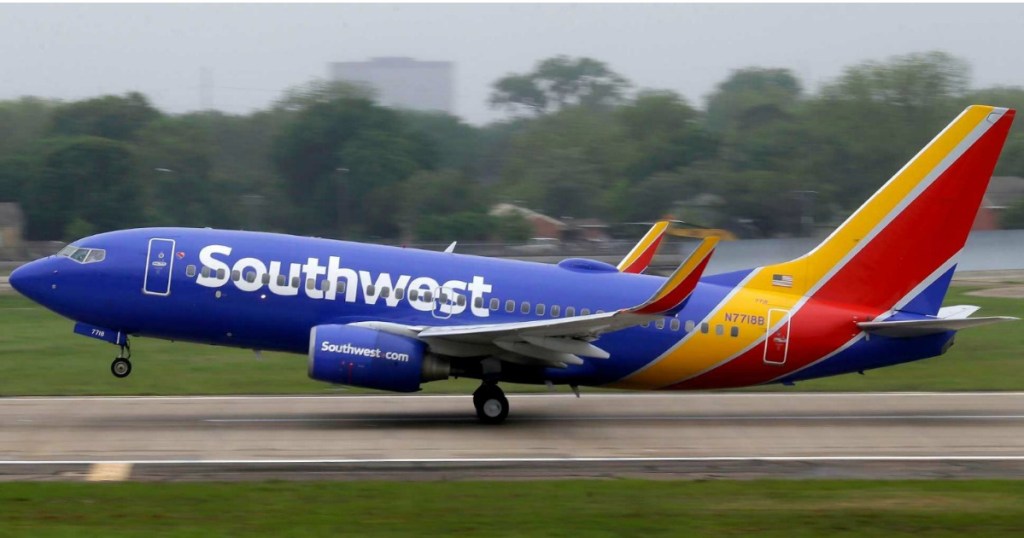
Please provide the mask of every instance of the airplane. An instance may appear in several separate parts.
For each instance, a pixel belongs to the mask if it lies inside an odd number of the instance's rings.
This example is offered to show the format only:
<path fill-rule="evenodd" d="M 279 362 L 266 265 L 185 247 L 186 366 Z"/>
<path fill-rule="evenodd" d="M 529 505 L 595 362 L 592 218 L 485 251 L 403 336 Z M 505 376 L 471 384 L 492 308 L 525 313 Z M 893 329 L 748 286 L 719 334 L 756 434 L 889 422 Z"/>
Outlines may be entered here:
<path fill-rule="evenodd" d="M 1003 317 L 969 317 L 978 307 L 941 305 L 1016 111 L 977 105 L 970 105 L 815 249 L 791 261 L 721 274 L 703 275 L 718 239 L 705 238 L 668 278 L 643 274 L 669 224 L 658 222 L 618 266 L 587 259 L 567 259 L 555 265 L 441 252 L 269 233 L 183 228 L 144 228 L 101 233 L 71 243 L 56 254 L 16 268 L 8 280 L 18 292 L 76 322 L 74 332 L 120 346 L 110 371 L 120 378 L 131 373 L 131 338 L 138 336 L 307 355 L 308 375 L 318 381 L 397 392 L 417 392 L 423 383 L 459 376 L 482 380 L 472 399 L 481 422 L 500 424 L 510 411 L 500 382 L 554 385 L 589 386 L 644 390 L 692 390 L 782 384 L 893 365 L 945 354 L 960 329 L 1015 319 Z"/>

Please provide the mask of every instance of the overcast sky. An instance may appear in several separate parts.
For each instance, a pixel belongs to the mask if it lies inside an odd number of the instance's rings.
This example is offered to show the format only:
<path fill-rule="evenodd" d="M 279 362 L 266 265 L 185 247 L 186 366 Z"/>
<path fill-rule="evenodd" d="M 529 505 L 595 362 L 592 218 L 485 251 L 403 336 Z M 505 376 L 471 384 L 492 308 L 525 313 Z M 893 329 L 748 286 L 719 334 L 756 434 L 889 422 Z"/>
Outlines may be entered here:
<path fill-rule="evenodd" d="M 456 63 L 456 112 L 470 122 L 481 123 L 502 117 L 486 105 L 490 84 L 507 73 L 529 71 L 538 60 L 560 54 L 598 58 L 639 87 L 675 90 L 697 105 L 733 70 L 744 66 L 790 67 L 810 90 L 838 75 L 844 67 L 860 61 L 929 50 L 944 50 L 967 60 L 973 66 L 973 86 L 1024 85 L 1024 5 L 843 5 L 745 5 L 739 4 L 567 5 L 409 5 L 322 4 L 304 5 L 5 5 L 0 7 L 0 100 L 32 95 L 70 100 L 110 93 L 141 90 L 163 111 L 178 113 L 201 108 L 200 73 L 204 67 L 213 74 L 213 107 L 236 114 L 267 107 L 284 89 L 326 75 L 329 61 L 358 61 L 377 56 L 409 56 L 423 60 L 448 60 Z"/>

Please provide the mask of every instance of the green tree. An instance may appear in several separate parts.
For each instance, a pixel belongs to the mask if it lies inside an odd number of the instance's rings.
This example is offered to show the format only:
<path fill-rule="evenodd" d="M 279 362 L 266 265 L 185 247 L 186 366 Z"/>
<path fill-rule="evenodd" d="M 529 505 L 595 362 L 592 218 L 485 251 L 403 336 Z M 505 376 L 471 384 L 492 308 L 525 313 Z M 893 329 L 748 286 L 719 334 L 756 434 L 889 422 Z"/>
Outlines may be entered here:
<path fill-rule="evenodd" d="M 691 107 L 678 94 L 668 91 L 643 91 L 634 100 L 616 111 L 617 120 L 622 125 L 624 139 L 620 142 L 629 147 L 628 161 L 624 165 L 625 174 L 634 181 L 646 178 L 657 172 L 672 170 L 696 161 L 714 158 L 718 148 L 717 139 L 704 129 L 699 121 L 701 117 L 700 113 Z"/>
<path fill-rule="evenodd" d="M 6 101 L 0 102 L 0 156 L 11 155 L 25 151 L 40 138 L 45 134 L 51 121 L 51 115 L 57 106 L 55 102 L 32 97 L 24 97 L 15 101 Z"/>
<path fill-rule="evenodd" d="M 299 231 L 330 235 L 341 234 L 380 233 L 364 229 L 363 222 L 370 211 L 389 211 L 385 208 L 366 206 L 364 197 L 373 191 L 405 179 L 419 168 L 433 168 L 435 156 L 428 140 L 408 131 L 397 112 L 376 105 L 367 99 L 343 97 L 324 102 L 315 102 L 298 111 L 277 135 L 273 143 L 272 157 L 275 167 L 285 180 L 285 192 L 293 204 L 295 228 Z"/>
<path fill-rule="evenodd" d="M 630 85 L 626 79 L 613 71 L 605 63 L 589 58 L 572 58 L 565 56 L 557 56 L 539 62 L 532 72 L 525 74 L 510 74 L 495 82 L 490 99 L 491 106 L 516 111 L 525 110 L 539 115 L 573 106 L 600 107 L 609 107 L 620 103 Z"/>
<path fill-rule="evenodd" d="M 59 107 L 53 114 L 49 131 L 52 136 L 92 136 L 124 141 L 133 140 L 138 132 L 150 122 L 160 117 L 161 113 L 152 106 L 144 95 L 132 91 L 123 97 L 115 96 L 106 96 L 72 103 Z"/>
<path fill-rule="evenodd" d="M 88 226 L 97 231 L 106 231 L 139 225 L 141 205 L 139 183 L 133 179 L 134 157 L 132 150 L 126 143 L 97 137 L 73 137 L 48 140 L 39 176 L 25 186 L 24 207 L 28 221 L 28 236 L 33 239 L 66 239 L 65 232 L 72 229 L 84 229 Z"/>
<path fill-rule="evenodd" d="M 706 124 L 712 131 L 720 133 L 753 127 L 787 114 L 798 102 L 802 94 L 802 88 L 798 79 L 787 69 L 750 67 L 734 71 L 729 78 L 718 85 L 715 91 L 707 100 L 707 111 Z"/>

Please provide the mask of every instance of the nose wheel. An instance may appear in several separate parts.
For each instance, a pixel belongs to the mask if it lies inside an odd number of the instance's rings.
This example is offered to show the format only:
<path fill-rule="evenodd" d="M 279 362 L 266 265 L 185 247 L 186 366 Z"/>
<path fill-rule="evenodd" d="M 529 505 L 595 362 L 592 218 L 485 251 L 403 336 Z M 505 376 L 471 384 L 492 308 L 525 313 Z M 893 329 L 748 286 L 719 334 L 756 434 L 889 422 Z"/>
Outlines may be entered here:
<path fill-rule="evenodd" d="M 509 403 L 502 390 L 495 383 L 489 382 L 485 382 L 473 393 L 473 400 L 477 415 L 481 422 L 487 424 L 499 424 L 507 418 L 509 411 Z"/>
<path fill-rule="evenodd" d="M 131 373 L 132 367 L 130 360 L 126 358 L 115 358 L 111 364 L 111 371 L 114 376 L 118 378 L 122 378 L 126 377 Z"/>
<path fill-rule="evenodd" d="M 118 357 L 115 358 L 111 364 L 111 373 L 118 378 L 124 378 L 131 374 L 132 369 L 132 365 L 130 361 L 131 353 L 127 341 L 121 346 L 121 350 Z"/>

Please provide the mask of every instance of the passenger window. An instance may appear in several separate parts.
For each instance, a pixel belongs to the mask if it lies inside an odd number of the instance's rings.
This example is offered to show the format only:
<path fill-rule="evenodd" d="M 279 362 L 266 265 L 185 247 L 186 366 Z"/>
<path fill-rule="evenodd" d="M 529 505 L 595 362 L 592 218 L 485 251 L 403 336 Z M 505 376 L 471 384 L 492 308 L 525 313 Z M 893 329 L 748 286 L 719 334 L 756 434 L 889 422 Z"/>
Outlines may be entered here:
<path fill-rule="evenodd" d="M 695 322 L 692 320 L 687 320 L 685 323 L 684 327 L 685 331 L 689 333 L 693 331 L 695 327 Z"/>
<path fill-rule="evenodd" d="M 188 265 L 186 268 L 186 273 L 187 277 L 195 277 L 196 273 L 196 266 L 194 265 Z"/>
<path fill-rule="evenodd" d="M 529 302 L 525 301 L 521 303 L 521 310 L 520 310 L 522 314 L 529 314 L 531 309 L 531 306 Z"/>
<path fill-rule="evenodd" d="M 568 317 L 574 317 L 575 315 L 575 308 L 572 306 L 567 306 L 565 310 L 565 316 Z"/>
<path fill-rule="evenodd" d="M 425 291 L 422 296 L 422 300 L 425 302 L 429 302 L 433 301 L 433 292 L 431 291 Z"/>
<path fill-rule="evenodd" d="M 343 280 L 339 280 L 337 284 L 337 293 L 344 294 L 347 287 L 347 283 Z"/>
<path fill-rule="evenodd" d="M 201 275 L 205 278 L 209 278 L 211 273 L 211 269 L 207 266 L 203 266 L 200 272 Z"/>
<path fill-rule="evenodd" d="M 414 301 L 419 300 L 419 290 L 417 289 L 413 289 L 409 290 L 409 299 L 410 301 Z"/>
<path fill-rule="evenodd" d="M 506 312 L 510 313 L 514 312 L 515 308 L 515 301 L 510 299 L 506 301 L 506 305 L 505 308 Z"/>
<path fill-rule="evenodd" d="M 326 292 L 330 289 L 331 283 L 329 280 L 325 279 L 321 281 L 320 287 L 321 291 Z"/>
<path fill-rule="evenodd" d="M 217 272 L 217 276 L 218 280 L 222 280 L 226 278 L 226 273 L 225 269 L 218 269 Z"/>
<path fill-rule="evenodd" d="M 467 301 L 465 296 L 459 294 L 456 298 L 456 302 L 457 306 L 463 307 L 465 306 Z"/>
<path fill-rule="evenodd" d="M 449 298 L 448 294 L 443 292 L 443 291 L 438 293 L 438 299 L 440 303 L 445 304 L 449 304 Z"/>
<path fill-rule="evenodd" d="M 389 297 L 390 295 L 390 291 L 389 287 L 386 287 L 386 286 L 381 288 L 380 297 L 385 299 Z"/>
<path fill-rule="evenodd" d="M 395 298 L 398 300 L 402 300 L 404 297 L 405 290 L 402 288 L 396 288 L 395 291 Z"/>
<path fill-rule="evenodd" d="M 675 332 L 680 330 L 680 322 L 677 318 L 673 318 L 670 323 L 670 329 Z"/>
<path fill-rule="evenodd" d="M 245 280 L 250 283 L 252 283 L 256 281 L 256 273 L 253 271 L 247 271 L 245 275 Z"/>
<path fill-rule="evenodd" d="M 715 330 L 716 336 L 720 336 L 724 335 L 724 326 L 721 324 L 717 324 Z"/>
<path fill-rule="evenodd" d="M 705 323 L 701 323 L 701 333 L 707 334 L 709 332 L 709 328 L 710 328 L 708 323 L 704 322 Z"/>
<path fill-rule="evenodd" d="M 551 317 L 555 317 L 555 318 L 559 317 L 561 308 L 560 305 L 552 305 L 550 312 Z"/>
<path fill-rule="evenodd" d="M 733 337 L 738 337 L 739 333 L 739 327 L 737 326 L 732 326 L 730 330 L 730 336 Z"/>
<path fill-rule="evenodd" d="M 490 301 L 489 309 L 493 311 L 497 311 L 500 307 L 500 300 L 497 298 L 492 298 Z"/>
<path fill-rule="evenodd" d="M 307 278 L 306 281 L 306 288 L 307 290 L 311 290 L 315 289 L 315 278 Z"/>
<path fill-rule="evenodd" d="M 298 276 L 293 276 L 291 280 L 291 287 L 296 289 L 300 288 L 301 282 L 300 277 Z"/>
<path fill-rule="evenodd" d="M 236 282 L 240 280 L 241 279 L 241 275 L 239 270 L 232 270 L 231 275 L 231 280 Z"/>
<path fill-rule="evenodd" d="M 483 307 L 483 298 L 482 296 L 478 296 L 474 298 L 474 302 L 473 304 L 474 308 L 479 309 Z"/>
<path fill-rule="evenodd" d="M 270 283 L 271 277 L 269 273 L 263 273 L 261 278 L 262 284 L 266 285 Z"/>
<path fill-rule="evenodd" d="M 664 319 L 663 317 L 658 319 L 655 323 L 656 329 L 660 330 L 664 329 L 665 325 L 665 317 Z"/>
<path fill-rule="evenodd" d="M 582 308 L 580 312 L 580 313 L 581 316 L 585 316 L 590 314 L 590 310 L 587 308 Z"/>
<path fill-rule="evenodd" d="M 536 307 L 535 312 L 537 316 L 543 316 L 545 313 L 545 305 L 543 304 L 537 304 Z"/>
<path fill-rule="evenodd" d="M 279 287 L 283 287 L 286 285 L 287 281 L 287 277 L 283 274 L 279 274 L 277 277 L 277 284 Z"/>
<path fill-rule="evenodd" d="M 376 290 L 375 289 L 374 285 L 370 284 L 372 285 L 367 285 L 364 291 L 365 295 L 370 296 L 374 295 Z"/>

